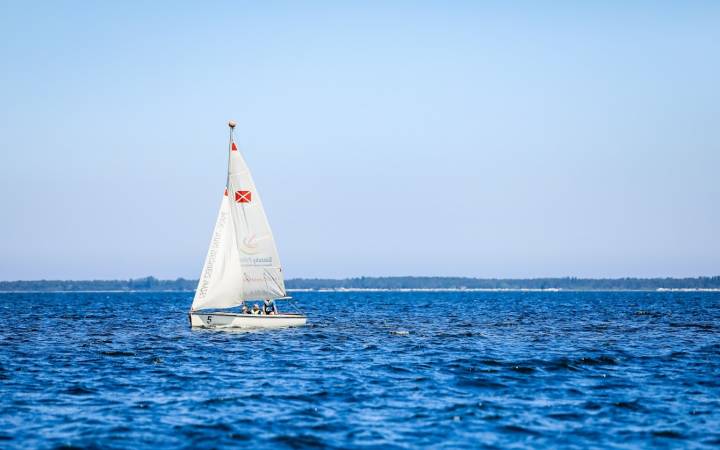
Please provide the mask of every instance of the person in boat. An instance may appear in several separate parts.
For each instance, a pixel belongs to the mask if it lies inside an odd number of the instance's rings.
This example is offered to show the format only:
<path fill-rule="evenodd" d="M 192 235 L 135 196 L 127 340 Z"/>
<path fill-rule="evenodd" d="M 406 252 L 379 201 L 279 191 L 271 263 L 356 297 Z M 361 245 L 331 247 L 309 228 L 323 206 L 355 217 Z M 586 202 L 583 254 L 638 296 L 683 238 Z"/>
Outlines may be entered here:
<path fill-rule="evenodd" d="M 258 304 L 254 303 L 252 309 L 251 314 L 256 315 L 262 314 L 261 313 L 260 309 L 258 305 Z"/>
<path fill-rule="evenodd" d="M 277 312 L 277 307 L 274 301 L 270 299 L 265 299 L 263 305 L 263 310 L 264 314 L 269 315 L 275 315 L 279 312 Z"/>
<path fill-rule="evenodd" d="M 250 314 L 250 311 L 246 304 L 243 302 L 241 305 L 241 312 L 244 314 Z"/>

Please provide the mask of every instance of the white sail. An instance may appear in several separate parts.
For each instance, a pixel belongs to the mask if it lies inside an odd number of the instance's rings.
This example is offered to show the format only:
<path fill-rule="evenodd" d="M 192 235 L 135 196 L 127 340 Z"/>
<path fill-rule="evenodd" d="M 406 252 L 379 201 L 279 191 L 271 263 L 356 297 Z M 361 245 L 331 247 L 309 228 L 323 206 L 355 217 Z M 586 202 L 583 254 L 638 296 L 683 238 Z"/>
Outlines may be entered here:
<path fill-rule="evenodd" d="M 228 196 L 224 195 L 221 204 L 205 262 L 195 294 L 191 309 L 196 310 L 210 308 L 227 308 L 239 305 L 242 301 L 242 283 L 240 259 L 237 249 L 234 226 Z"/>
<path fill-rule="evenodd" d="M 226 192 L 223 198 L 203 270 L 197 288 L 192 306 L 192 311 L 211 308 L 228 308 L 236 306 L 249 299 L 272 299 L 286 296 L 283 277 L 278 254 L 272 233 L 267 220 L 262 203 L 247 165 L 231 138 Z"/>
<path fill-rule="evenodd" d="M 281 265 L 274 238 L 271 230 L 260 198 L 248 167 L 245 161 L 234 142 L 231 143 L 228 178 L 228 198 L 235 231 L 235 240 L 242 270 L 242 299 L 269 299 L 282 297 L 286 295 Z"/>

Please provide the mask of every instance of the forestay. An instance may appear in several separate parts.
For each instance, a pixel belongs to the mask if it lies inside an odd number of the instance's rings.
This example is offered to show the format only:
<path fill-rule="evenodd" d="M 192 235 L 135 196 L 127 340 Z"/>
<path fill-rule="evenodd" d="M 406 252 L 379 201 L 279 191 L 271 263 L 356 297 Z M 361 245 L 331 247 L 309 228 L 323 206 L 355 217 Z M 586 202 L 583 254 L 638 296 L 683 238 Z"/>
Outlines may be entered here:
<path fill-rule="evenodd" d="M 231 133 L 230 151 L 226 189 L 205 263 L 192 306 L 192 310 L 211 308 L 227 308 L 239 305 L 243 300 L 252 299 L 280 298 L 286 295 L 279 257 L 273 236 L 260 198 L 248 167 L 232 138 Z"/>

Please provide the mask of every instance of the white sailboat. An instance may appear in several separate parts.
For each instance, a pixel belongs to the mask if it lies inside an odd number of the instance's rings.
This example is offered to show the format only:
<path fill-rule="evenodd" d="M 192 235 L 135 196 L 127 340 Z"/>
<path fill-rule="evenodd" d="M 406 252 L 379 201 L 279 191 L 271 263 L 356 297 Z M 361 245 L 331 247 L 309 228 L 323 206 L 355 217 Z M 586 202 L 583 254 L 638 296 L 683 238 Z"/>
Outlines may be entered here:
<path fill-rule="evenodd" d="M 192 327 L 223 328 L 276 328 L 306 325 L 307 317 L 301 314 L 278 313 L 270 314 L 251 314 L 228 310 L 252 301 L 287 299 L 283 275 L 275 242 L 260 198 L 248 167 L 235 143 L 233 134 L 236 122 L 229 121 L 230 135 L 228 173 L 226 186 L 207 255 L 189 314 Z"/>

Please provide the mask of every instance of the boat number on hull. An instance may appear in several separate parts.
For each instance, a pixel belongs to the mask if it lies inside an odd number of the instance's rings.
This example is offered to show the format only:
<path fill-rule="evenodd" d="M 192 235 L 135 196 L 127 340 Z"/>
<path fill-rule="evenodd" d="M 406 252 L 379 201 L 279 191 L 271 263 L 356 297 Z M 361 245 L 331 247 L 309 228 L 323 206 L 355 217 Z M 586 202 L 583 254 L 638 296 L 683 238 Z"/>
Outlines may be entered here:
<path fill-rule="evenodd" d="M 212 318 L 211 316 L 207 316 L 207 321 L 208 323 L 212 322 Z"/>

